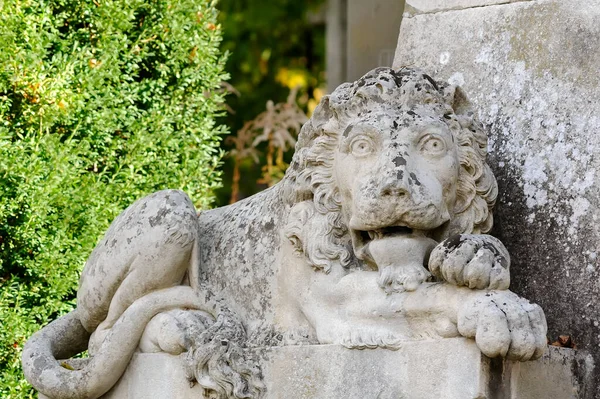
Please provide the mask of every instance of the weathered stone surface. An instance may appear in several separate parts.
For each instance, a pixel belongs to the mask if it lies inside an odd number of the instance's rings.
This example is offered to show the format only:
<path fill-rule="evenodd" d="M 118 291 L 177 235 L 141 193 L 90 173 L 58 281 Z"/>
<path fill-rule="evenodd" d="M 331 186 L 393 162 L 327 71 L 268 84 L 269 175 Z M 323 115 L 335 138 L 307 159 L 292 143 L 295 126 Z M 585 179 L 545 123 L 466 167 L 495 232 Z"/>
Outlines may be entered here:
<path fill-rule="evenodd" d="M 594 352 L 596 363 L 600 362 L 600 222 L 600 53 L 597 48 L 600 32 L 600 1 L 588 1 L 531 1 L 422 15 L 404 19 L 394 64 L 398 69 L 404 65 L 423 65 L 426 70 L 465 88 L 477 109 L 481 121 L 491 128 L 489 161 L 498 179 L 500 193 L 495 214 L 495 234 L 503 240 L 512 256 L 512 289 L 542 305 L 548 317 L 550 337 L 555 339 L 558 334 L 571 334 L 579 347 Z M 600 373 L 587 392 L 587 398 L 600 397 Z"/>
<path fill-rule="evenodd" d="M 484 6 L 505 4 L 514 2 L 531 1 L 533 0 L 406 0 L 405 12 L 407 16 L 411 16 L 426 13 L 433 13 L 442 11 L 457 10 Z"/>
<path fill-rule="evenodd" d="M 472 118 L 462 93 L 447 85 L 439 85 L 416 69 L 397 73 L 380 67 L 352 84 L 345 84 L 323 100 L 301 132 L 294 160 L 281 184 L 235 205 L 202 213 L 200 217 L 202 268 L 201 274 L 207 285 L 230 300 L 231 306 L 246 321 L 253 345 L 274 345 L 299 342 L 340 343 L 352 347 L 375 346 L 393 347 L 398 340 L 426 336 L 434 337 L 477 336 L 486 355 L 526 359 L 540 356 L 545 344 L 545 320 L 540 310 L 508 292 L 498 292 L 500 310 L 485 291 L 471 291 L 436 285 L 419 287 L 429 275 L 423 265 L 434 238 L 438 242 L 460 233 L 486 233 L 491 227 L 490 207 L 497 195 L 494 177 L 484 163 L 486 135 Z M 439 278 L 454 285 L 505 290 L 508 283 L 508 261 L 501 243 L 483 235 L 465 235 L 440 244 L 438 253 L 455 261 L 433 263 Z M 462 323 L 472 316 L 473 323 Z"/>
<path fill-rule="evenodd" d="M 325 13 L 326 21 L 326 35 L 325 39 L 326 61 L 327 92 L 331 93 L 341 84 L 358 78 L 368 71 L 379 66 L 391 66 L 396 46 L 396 41 L 405 4 L 405 0 L 327 0 Z"/>
<path fill-rule="evenodd" d="M 184 192 L 166 189 L 136 201 L 114 220 L 104 237 L 88 259 L 80 280 L 77 309 L 54 321 L 36 333 L 27 341 L 22 354 L 23 371 L 29 382 L 43 394 L 55 399 L 76 398 L 95 399 L 107 392 L 121 377 L 134 353 L 138 349 L 175 354 L 188 352 L 185 363 L 187 374 L 201 385 L 219 395 L 229 395 L 232 390 L 246 389 L 249 395 L 256 395 L 260 388 L 252 383 L 252 376 L 259 372 L 240 355 L 239 346 L 247 340 L 244 327 L 224 303 L 205 287 L 200 288 L 198 280 L 200 255 L 198 245 L 198 218 L 192 202 Z M 89 349 L 90 358 L 71 362 L 68 358 L 84 350 Z M 204 376 L 205 365 L 210 362 L 212 376 Z"/>
<path fill-rule="evenodd" d="M 395 399 L 400 398 L 443 399 L 572 399 L 577 398 L 578 389 L 572 373 L 577 361 L 573 350 L 553 348 L 539 360 L 522 363 L 487 359 L 472 342 L 464 339 L 448 339 L 444 340 L 404 342 L 397 351 L 380 349 L 368 350 L 350 350 L 337 345 L 294 346 L 255 349 L 255 353 L 260 360 L 265 378 L 267 398 L 322 399 Z M 178 357 L 166 354 L 136 354 L 124 376 L 114 389 L 101 399 L 132 399 L 156 397 L 163 399 L 201 399 L 204 391 L 197 385 L 190 388 Z"/>

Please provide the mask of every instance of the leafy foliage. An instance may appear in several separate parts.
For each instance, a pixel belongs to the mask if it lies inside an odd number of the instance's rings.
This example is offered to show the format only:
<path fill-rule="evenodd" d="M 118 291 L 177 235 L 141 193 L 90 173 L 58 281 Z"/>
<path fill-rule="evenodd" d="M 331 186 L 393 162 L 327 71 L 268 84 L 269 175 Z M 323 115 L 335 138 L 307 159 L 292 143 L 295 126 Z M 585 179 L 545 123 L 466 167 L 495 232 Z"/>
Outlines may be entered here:
<path fill-rule="evenodd" d="M 0 377 L 0 398 L 34 397 L 35 393 L 23 379 L 20 369 L 20 352 L 26 338 L 45 324 L 73 307 L 78 276 L 86 258 L 112 219 L 134 200 L 154 191 L 166 188 L 184 189 L 200 208 L 211 203 L 213 190 L 219 185 L 219 136 L 226 131 L 214 121 L 222 108 L 221 82 L 225 79 L 224 59 L 219 50 L 221 33 L 214 2 L 202 0 L 8 0 L 0 3 Z"/>

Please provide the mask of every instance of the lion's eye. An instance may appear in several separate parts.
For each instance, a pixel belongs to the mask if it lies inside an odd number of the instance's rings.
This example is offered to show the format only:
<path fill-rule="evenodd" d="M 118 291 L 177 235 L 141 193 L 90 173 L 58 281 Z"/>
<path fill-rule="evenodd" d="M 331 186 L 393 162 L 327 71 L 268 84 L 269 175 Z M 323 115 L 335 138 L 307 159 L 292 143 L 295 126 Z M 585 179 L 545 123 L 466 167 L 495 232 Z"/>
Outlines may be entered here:
<path fill-rule="evenodd" d="M 422 139 L 419 145 L 419 148 L 422 153 L 433 155 L 438 155 L 444 153 L 446 150 L 446 146 L 445 142 L 441 138 L 429 135 Z"/>
<path fill-rule="evenodd" d="M 368 155 L 373 152 L 374 147 L 372 142 L 369 138 L 365 137 L 358 137 L 351 142 L 350 149 L 351 153 L 356 156 L 364 156 Z"/>

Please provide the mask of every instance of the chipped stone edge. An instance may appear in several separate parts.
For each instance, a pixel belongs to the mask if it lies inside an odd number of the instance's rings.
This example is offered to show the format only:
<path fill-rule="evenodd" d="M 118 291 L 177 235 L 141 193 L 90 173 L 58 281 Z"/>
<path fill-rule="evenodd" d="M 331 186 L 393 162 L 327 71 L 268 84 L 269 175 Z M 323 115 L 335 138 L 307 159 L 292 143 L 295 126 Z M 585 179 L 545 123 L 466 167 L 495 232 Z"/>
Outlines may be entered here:
<path fill-rule="evenodd" d="M 412 18 L 421 15 L 426 15 L 442 13 L 456 11 L 461 11 L 479 8 L 483 8 L 508 5 L 516 3 L 531 2 L 538 2 L 538 0 L 505 0 L 500 2 L 491 4 L 483 4 L 471 6 L 457 6 L 445 8 L 441 8 L 421 9 L 412 6 L 407 2 L 404 9 L 403 18 Z"/>

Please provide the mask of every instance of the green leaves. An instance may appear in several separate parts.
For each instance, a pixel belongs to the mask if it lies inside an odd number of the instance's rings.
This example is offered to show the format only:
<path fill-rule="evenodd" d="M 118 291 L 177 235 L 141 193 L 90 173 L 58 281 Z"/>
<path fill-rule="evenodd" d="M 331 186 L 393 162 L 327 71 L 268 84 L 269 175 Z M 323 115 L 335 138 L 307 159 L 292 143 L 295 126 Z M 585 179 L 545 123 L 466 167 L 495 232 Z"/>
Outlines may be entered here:
<path fill-rule="evenodd" d="M 0 321 L 0 397 L 32 397 L 34 393 L 21 377 L 19 356 L 24 340 L 42 325 L 73 307 L 78 277 L 86 258 L 113 218 L 134 200 L 154 191 L 167 188 L 184 189 L 201 209 L 210 205 L 215 187 L 219 186 L 220 138 L 226 129 L 215 124 L 215 117 L 221 114 L 223 98 L 217 89 L 227 76 L 223 71 L 225 61 L 218 48 L 221 38 L 214 5 L 194 0 L 13 0 L 0 2 Z"/>

